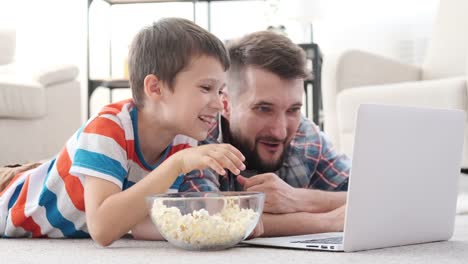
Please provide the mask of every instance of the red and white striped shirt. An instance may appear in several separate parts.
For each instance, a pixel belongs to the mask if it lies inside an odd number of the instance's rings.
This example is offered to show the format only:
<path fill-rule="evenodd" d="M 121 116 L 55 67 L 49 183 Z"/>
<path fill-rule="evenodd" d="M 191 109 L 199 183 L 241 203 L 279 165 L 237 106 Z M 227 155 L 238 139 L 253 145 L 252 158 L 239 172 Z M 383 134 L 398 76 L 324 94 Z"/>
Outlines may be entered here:
<path fill-rule="evenodd" d="M 56 157 L 36 168 L 17 175 L 11 182 L 7 188 L 0 193 L 0 234 L 4 237 L 89 237 L 86 222 L 84 200 L 84 187 L 85 176 L 97 177 L 113 183 L 123 190 L 127 189 L 144 177 L 155 168 L 165 159 L 179 150 L 197 145 L 197 141 L 189 137 L 178 135 L 167 148 L 157 164 L 147 164 L 141 153 L 137 135 L 137 110 L 131 99 L 107 105 L 95 116 L 91 118 L 69 139 L 64 147 Z M 182 180 L 180 175 L 169 191 L 177 191 Z"/>

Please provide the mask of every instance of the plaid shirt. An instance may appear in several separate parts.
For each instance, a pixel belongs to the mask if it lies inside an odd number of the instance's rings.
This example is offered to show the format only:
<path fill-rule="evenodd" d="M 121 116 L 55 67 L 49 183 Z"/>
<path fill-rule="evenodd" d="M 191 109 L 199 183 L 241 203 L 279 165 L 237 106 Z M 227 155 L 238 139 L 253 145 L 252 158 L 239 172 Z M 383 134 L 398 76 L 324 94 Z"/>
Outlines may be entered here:
<path fill-rule="evenodd" d="M 346 191 L 348 186 L 348 179 L 351 162 L 345 155 L 340 155 L 334 151 L 330 142 L 314 123 L 304 117 L 302 117 L 299 127 L 291 142 L 283 163 L 279 170 L 273 172 L 292 187 L 340 191 Z M 236 177 L 228 171 L 227 176 L 221 177 L 211 169 L 204 170 L 195 170 L 185 175 L 183 183 L 179 187 L 179 192 L 190 191 L 223 191 L 234 190 L 238 191 L 242 190 L 242 186 L 236 181 Z M 213 127 L 208 136 L 204 141 L 199 142 L 199 145 L 214 143 L 220 143 L 222 140 L 221 124 L 228 121 L 224 120 L 219 124 Z M 259 174 L 255 171 L 249 170 L 241 171 L 241 175 L 249 177 Z"/>

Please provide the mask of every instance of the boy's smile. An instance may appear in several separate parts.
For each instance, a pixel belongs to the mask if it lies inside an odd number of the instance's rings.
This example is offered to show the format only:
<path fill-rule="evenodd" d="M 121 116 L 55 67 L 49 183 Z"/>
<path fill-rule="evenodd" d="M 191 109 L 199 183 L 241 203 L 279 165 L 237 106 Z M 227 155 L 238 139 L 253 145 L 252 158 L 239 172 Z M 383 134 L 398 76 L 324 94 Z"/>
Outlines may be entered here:
<path fill-rule="evenodd" d="M 205 123 L 208 128 L 210 128 L 216 123 L 217 119 L 216 120 L 216 115 L 200 115 L 198 118 L 204 123 Z"/>

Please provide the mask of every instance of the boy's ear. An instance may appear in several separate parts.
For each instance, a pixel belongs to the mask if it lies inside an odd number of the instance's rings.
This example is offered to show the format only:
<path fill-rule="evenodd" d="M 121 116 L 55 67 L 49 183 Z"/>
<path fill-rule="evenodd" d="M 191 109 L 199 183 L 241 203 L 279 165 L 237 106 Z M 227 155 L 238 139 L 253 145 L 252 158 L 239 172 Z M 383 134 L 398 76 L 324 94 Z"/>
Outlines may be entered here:
<path fill-rule="evenodd" d="M 162 95 L 162 83 L 159 79 L 158 77 L 153 74 L 150 74 L 145 77 L 144 82 L 144 92 L 146 96 L 150 98 L 159 97 Z"/>
<path fill-rule="evenodd" d="M 229 120 L 230 115 L 231 111 L 231 109 L 229 101 L 229 96 L 226 90 L 221 96 L 221 98 L 223 105 L 222 115 L 227 119 Z"/>

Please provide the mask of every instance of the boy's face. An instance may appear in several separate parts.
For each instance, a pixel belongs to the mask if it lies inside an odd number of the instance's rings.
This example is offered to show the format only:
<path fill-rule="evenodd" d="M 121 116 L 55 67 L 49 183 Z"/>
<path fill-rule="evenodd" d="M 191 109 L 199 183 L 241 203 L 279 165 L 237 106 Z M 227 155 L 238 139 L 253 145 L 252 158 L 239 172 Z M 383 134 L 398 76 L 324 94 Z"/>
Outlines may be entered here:
<path fill-rule="evenodd" d="M 217 114 L 221 111 L 223 107 L 220 95 L 225 86 L 226 78 L 226 73 L 220 62 L 215 58 L 208 56 L 199 56 L 193 58 L 188 66 L 182 71 L 178 73 L 174 81 L 173 92 L 166 97 L 165 102 L 167 120 L 174 124 L 178 133 L 186 135 L 199 140 L 204 140 L 207 136 L 209 129 L 215 124 Z"/>
<path fill-rule="evenodd" d="M 230 99 L 231 106 L 229 117 L 230 130 L 233 141 L 233 145 L 237 147 L 246 157 L 248 168 L 264 172 L 276 171 L 283 162 L 284 156 L 292 138 L 297 130 L 300 122 L 303 91 L 303 79 L 283 80 L 273 73 L 260 69 L 252 67 L 248 67 L 244 73 L 245 83 L 246 87 L 241 88 L 242 92 L 234 98 Z"/>

